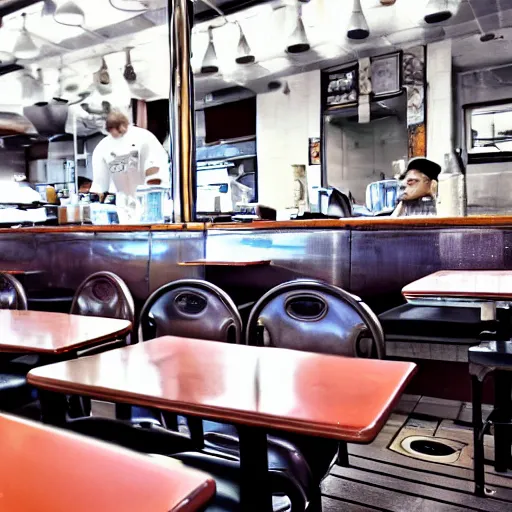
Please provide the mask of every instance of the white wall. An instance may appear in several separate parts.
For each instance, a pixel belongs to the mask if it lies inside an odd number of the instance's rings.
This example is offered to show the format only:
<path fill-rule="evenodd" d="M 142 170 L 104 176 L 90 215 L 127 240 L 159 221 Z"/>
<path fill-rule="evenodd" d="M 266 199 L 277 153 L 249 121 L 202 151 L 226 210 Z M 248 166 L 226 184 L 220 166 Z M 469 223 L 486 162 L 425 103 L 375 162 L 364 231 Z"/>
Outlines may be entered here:
<path fill-rule="evenodd" d="M 452 41 L 448 39 L 427 45 L 427 157 L 443 166 L 445 154 L 451 152 L 453 145 L 453 115 L 452 104 L 453 100 L 452 85 Z"/>
<path fill-rule="evenodd" d="M 258 165 L 258 194 L 259 202 L 277 209 L 281 209 L 293 206 L 293 172 L 291 166 L 296 164 L 308 166 L 309 158 L 308 142 L 310 137 L 320 137 L 320 70 L 286 77 L 290 93 L 285 95 L 282 90 L 257 95 L 257 122 L 256 126 Z M 309 187 L 320 182 L 320 166 L 312 166 L 308 168 Z"/>

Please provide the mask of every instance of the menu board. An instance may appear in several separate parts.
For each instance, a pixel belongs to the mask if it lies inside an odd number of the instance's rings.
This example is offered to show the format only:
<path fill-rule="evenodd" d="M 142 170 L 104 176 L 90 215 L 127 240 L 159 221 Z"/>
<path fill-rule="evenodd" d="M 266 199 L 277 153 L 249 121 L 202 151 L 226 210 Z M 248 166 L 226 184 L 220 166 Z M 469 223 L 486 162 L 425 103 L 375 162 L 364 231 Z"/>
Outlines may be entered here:
<path fill-rule="evenodd" d="M 324 91 L 324 108 L 326 109 L 357 104 L 358 96 L 358 68 L 356 64 L 354 66 L 324 73 L 323 87 Z"/>

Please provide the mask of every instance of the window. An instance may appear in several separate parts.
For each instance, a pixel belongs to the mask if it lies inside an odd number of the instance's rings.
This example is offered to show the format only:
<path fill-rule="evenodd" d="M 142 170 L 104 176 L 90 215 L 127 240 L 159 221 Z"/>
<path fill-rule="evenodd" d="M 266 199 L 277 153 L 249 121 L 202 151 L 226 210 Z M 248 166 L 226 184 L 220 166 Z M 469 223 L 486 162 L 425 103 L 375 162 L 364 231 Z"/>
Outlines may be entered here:
<path fill-rule="evenodd" d="M 466 141 L 468 153 L 470 160 L 483 162 L 487 161 L 506 160 L 512 160 L 512 103 L 495 104 L 491 105 L 466 108 Z"/>

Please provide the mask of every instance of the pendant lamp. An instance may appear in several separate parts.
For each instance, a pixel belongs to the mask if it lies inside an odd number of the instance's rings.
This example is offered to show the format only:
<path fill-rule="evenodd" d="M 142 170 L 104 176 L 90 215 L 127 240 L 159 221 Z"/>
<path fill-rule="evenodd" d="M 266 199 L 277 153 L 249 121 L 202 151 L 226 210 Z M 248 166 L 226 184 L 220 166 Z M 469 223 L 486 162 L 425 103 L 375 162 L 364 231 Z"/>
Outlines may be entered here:
<path fill-rule="evenodd" d="M 26 28 L 26 13 L 22 13 L 23 21 L 23 25 L 20 33 L 14 47 L 13 51 L 13 55 L 18 59 L 27 60 L 36 58 L 39 55 L 40 51 L 39 47 L 35 44 L 31 36 Z"/>
<path fill-rule="evenodd" d="M 298 4 L 297 7 L 297 15 L 296 20 L 295 27 L 289 39 L 286 51 L 291 54 L 296 54 L 305 52 L 309 50 L 310 46 L 304 26 L 302 18 L 301 10 Z"/>
<path fill-rule="evenodd" d="M 240 24 L 238 22 L 239 32 L 239 41 L 237 51 L 237 56 L 235 60 L 237 64 L 250 64 L 255 62 L 255 56 L 253 55 L 244 33 Z"/>
<path fill-rule="evenodd" d="M 347 33 L 347 38 L 353 40 L 362 40 L 368 38 L 370 34 L 369 28 L 367 22 L 363 13 L 360 0 L 354 0 L 353 8 L 351 16 L 349 21 Z"/>
<path fill-rule="evenodd" d="M 83 25 L 85 21 L 85 15 L 82 9 L 73 1 L 68 1 L 58 6 L 54 14 L 54 20 L 58 23 L 63 25 L 79 27 Z"/>
<path fill-rule="evenodd" d="M 452 11 L 453 4 L 453 0 L 430 0 L 427 5 L 424 18 L 425 22 L 429 24 L 433 24 L 443 22 L 451 18 L 453 14 L 453 9 Z"/>
<path fill-rule="evenodd" d="M 213 30 L 211 26 L 208 29 L 209 40 L 206 52 L 204 56 L 200 71 L 202 75 L 203 74 L 210 74 L 217 73 L 219 70 L 218 61 L 214 44 L 213 39 Z"/>

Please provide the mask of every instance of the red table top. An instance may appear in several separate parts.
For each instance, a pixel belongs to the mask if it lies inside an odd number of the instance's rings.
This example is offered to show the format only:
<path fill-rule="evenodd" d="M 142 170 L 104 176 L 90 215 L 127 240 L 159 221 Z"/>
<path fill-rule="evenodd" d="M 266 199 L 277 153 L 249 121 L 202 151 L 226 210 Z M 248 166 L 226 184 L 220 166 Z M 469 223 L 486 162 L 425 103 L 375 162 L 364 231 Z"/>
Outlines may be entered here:
<path fill-rule="evenodd" d="M 47 312 L 8 310 L 0 310 L 0 352 L 14 352 L 50 354 L 59 354 L 86 347 L 102 341 L 113 339 L 128 333 L 131 329 L 131 322 L 125 320 Z"/>
<path fill-rule="evenodd" d="M 402 293 L 406 299 L 425 297 L 458 298 L 471 299 L 504 300 L 512 299 L 512 271 L 502 270 L 492 270 L 486 271 L 470 270 L 468 271 L 440 271 L 418 280 L 404 287 Z"/>
<path fill-rule="evenodd" d="M 215 491 L 215 484 L 209 476 L 177 464 L 173 465 L 111 445 L 11 416 L 0 415 L 0 441 L 2 457 L 0 465 L 0 510 L 8 512 L 89 512 L 93 511 L 154 512 L 191 512 L 197 510 L 210 500 Z"/>
<path fill-rule="evenodd" d="M 177 337 L 163 337 L 154 340 L 92 356 L 36 368 L 28 373 L 28 381 L 36 387 L 52 391 L 85 395 L 108 401 L 118 401 L 229 422 L 285 430 L 356 442 L 371 442 L 384 424 L 393 406 L 415 371 L 414 363 L 348 358 L 273 348 L 253 347 Z"/>

